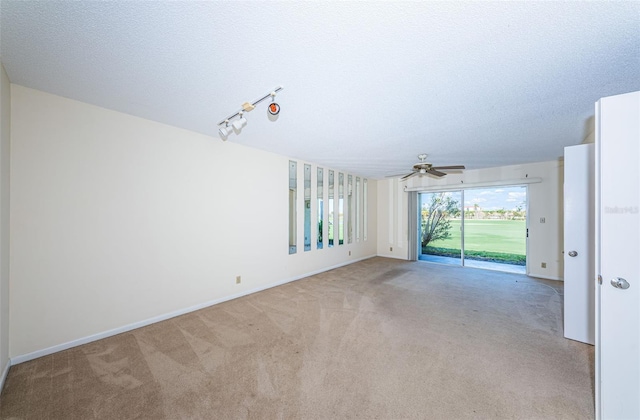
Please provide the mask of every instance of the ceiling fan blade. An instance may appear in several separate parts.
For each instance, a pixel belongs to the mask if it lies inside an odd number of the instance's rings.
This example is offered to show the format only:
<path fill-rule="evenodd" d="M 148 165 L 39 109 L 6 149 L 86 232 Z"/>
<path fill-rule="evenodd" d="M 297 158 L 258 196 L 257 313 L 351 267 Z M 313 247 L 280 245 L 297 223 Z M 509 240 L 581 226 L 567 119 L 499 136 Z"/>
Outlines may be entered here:
<path fill-rule="evenodd" d="M 395 178 L 405 176 L 409 174 L 403 173 L 401 174 L 396 174 L 390 175 L 386 175 L 385 178 Z"/>
<path fill-rule="evenodd" d="M 432 169 L 425 171 L 429 174 L 434 175 L 438 177 L 442 177 L 446 175 L 447 174 L 436 170 Z"/>
<path fill-rule="evenodd" d="M 457 169 L 461 170 L 466 168 L 465 167 L 464 165 L 453 165 L 451 166 L 443 166 L 433 167 L 430 169 L 442 170 L 440 169 L 449 170 L 453 170 Z"/>
<path fill-rule="evenodd" d="M 420 173 L 418 172 L 413 172 L 411 173 L 406 175 L 399 179 L 402 180 L 400 181 L 405 180 L 409 178 L 418 174 Z"/>

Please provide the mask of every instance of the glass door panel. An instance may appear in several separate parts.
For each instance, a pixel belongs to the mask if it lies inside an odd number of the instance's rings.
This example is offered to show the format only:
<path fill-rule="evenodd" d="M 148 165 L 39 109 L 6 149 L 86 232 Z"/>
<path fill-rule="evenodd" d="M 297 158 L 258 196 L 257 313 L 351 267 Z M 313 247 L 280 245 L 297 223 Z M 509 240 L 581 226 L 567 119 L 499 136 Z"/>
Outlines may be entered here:
<path fill-rule="evenodd" d="M 421 243 L 419 259 L 434 262 L 461 265 L 462 261 L 461 205 L 462 201 L 462 191 L 453 191 L 451 192 L 420 193 L 420 239 Z"/>
<path fill-rule="evenodd" d="M 521 272 L 525 273 L 526 259 L 526 242 L 527 228 L 526 224 L 527 192 L 527 186 L 481 188 L 465 190 L 464 217 L 464 251 L 465 265 L 474 267 Z"/>

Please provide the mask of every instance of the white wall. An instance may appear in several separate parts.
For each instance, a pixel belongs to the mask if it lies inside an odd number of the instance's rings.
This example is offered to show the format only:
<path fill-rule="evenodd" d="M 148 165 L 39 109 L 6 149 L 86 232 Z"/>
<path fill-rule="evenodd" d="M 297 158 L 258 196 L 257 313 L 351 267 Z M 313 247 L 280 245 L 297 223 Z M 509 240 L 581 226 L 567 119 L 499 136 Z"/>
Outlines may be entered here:
<path fill-rule="evenodd" d="M 9 275 L 10 271 L 9 248 L 9 217 L 10 211 L 9 202 L 10 194 L 9 190 L 10 174 L 10 131 L 11 108 L 10 83 L 4 68 L 0 63 L 0 376 L 0 391 L 9 365 Z"/>
<path fill-rule="evenodd" d="M 563 223 L 562 199 L 563 171 L 563 161 L 556 161 L 474 170 L 468 170 L 461 174 L 451 174 L 441 179 L 435 179 L 428 177 L 414 177 L 404 184 L 394 179 L 378 182 L 378 255 L 407 259 L 408 254 L 407 209 L 407 194 L 402 191 L 405 184 L 410 188 L 424 187 L 429 188 L 436 186 L 447 188 L 454 186 L 460 186 L 464 188 L 466 184 L 522 179 L 526 177 L 533 178 L 542 178 L 542 182 L 528 185 L 528 205 L 529 230 L 528 255 L 529 275 L 543 278 L 556 279 L 563 279 L 563 239 L 562 235 Z M 545 223 L 540 223 L 540 217 L 545 217 Z M 546 263 L 546 268 L 541 267 L 542 262 Z M 393 253 L 388 250 L 393 247 Z"/>
<path fill-rule="evenodd" d="M 377 249 L 378 255 L 386 257 L 404 259 L 408 259 L 408 219 L 407 196 L 403 189 L 406 184 L 398 181 L 397 178 L 378 181 L 378 199 L 377 207 L 378 221 L 377 225 L 378 237 Z"/>
<path fill-rule="evenodd" d="M 288 158 L 187 131 L 18 86 L 12 84 L 11 219 L 11 295 L 10 356 L 23 361 L 89 337 L 167 314 L 255 290 L 376 254 L 376 183 L 369 180 L 369 220 L 368 241 L 303 253 L 302 205 L 298 213 L 298 254 L 288 256 Z M 241 285 L 234 284 L 237 275 L 243 276 Z M 297 200 L 302 203 L 302 187 Z"/>

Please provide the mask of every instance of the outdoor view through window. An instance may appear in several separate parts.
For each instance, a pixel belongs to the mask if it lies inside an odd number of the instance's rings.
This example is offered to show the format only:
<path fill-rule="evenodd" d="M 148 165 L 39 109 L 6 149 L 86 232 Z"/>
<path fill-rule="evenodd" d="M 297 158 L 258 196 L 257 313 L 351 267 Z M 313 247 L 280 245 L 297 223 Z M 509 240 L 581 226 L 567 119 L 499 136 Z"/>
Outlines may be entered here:
<path fill-rule="evenodd" d="M 508 187 L 480 188 L 446 192 L 420 193 L 420 230 L 421 252 L 420 259 L 429 261 L 519 272 L 525 273 L 527 222 L 526 214 L 527 186 L 510 186 Z"/>

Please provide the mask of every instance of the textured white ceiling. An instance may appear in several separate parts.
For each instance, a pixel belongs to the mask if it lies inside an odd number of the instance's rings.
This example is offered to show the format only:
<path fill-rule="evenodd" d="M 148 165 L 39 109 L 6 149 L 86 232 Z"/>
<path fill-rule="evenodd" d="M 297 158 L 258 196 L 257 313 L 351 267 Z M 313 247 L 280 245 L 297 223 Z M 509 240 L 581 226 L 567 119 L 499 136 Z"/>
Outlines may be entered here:
<path fill-rule="evenodd" d="M 594 102 L 601 97 L 640 89 L 640 2 L 163 2 L 2 1 L 0 56 L 11 82 L 210 135 L 217 139 L 217 122 L 238 109 L 243 102 L 254 100 L 281 84 L 286 88 L 276 97 L 282 108 L 278 121 L 268 121 L 265 103 L 247 115 L 248 123 L 240 136 L 231 135 L 231 141 L 375 178 L 408 171 L 419 153 L 429 153 L 429 161 L 437 165 L 460 164 L 478 168 L 555 159 L 563 155 L 563 147 L 580 143 L 591 131 Z"/>

